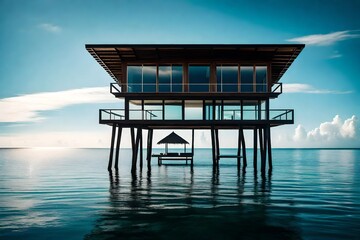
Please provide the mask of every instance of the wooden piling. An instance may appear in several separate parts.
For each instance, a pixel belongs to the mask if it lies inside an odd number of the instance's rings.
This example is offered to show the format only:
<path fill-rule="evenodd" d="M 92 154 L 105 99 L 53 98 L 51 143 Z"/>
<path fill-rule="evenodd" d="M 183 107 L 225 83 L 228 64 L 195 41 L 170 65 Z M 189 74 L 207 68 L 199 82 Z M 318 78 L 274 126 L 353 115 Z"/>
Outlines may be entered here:
<path fill-rule="evenodd" d="M 268 157 L 269 167 L 269 171 L 273 170 L 272 169 L 272 153 L 271 138 L 271 129 L 269 125 L 268 130 Z"/>
<path fill-rule="evenodd" d="M 149 129 L 148 131 L 147 148 L 147 166 L 150 171 L 151 168 L 151 163 L 152 149 L 152 145 L 153 133 L 153 129 Z"/>
<path fill-rule="evenodd" d="M 135 172 L 136 166 L 134 165 L 135 163 L 134 156 L 135 158 L 135 137 L 134 128 L 130 128 L 131 141 L 132 151 L 132 163 L 131 172 Z"/>
<path fill-rule="evenodd" d="M 241 138 L 242 145 L 243 157 L 242 155 L 243 159 L 243 168 L 244 170 L 247 166 L 247 162 L 246 149 L 245 137 L 244 136 L 243 128 L 240 128 Z"/>
<path fill-rule="evenodd" d="M 254 138 L 253 149 L 254 150 L 253 155 L 254 159 L 253 160 L 253 167 L 255 172 L 257 172 L 257 154 L 258 150 L 257 147 L 258 149 L 257 144 L 258 140 L 257 139 L 257 128 L 254 128 L 253 133 L 254 136 L 252 137 Z"/>
<path fill-rule="evenodd" d="M 216 151 L 215 136 L 215 132 L 214 128 L 211 128 L 211 134 L 212 150 L 213 166 L 214 168 L 216 165 Z"/>
<path fill-rule="evenodd" d="M 143 165 L 143 141 L 142 134 L 142 130 L 140 127 L 138 131 L 140 131 L 140 151 L 139 149 L 140 153 L 140 168 L 142 171 Z"/>
<path fill-rule="evenodd" d="M 239 127 L 238 134 L 238 142 L 237 157 L 237 169 L 238 171 L 240 170 L 241 160 L 240 162 L 241 158 L 241 143 L 242 145 L 241 132 Z"/>
<path fill-rule="evenodd" d="M 112 127 L 112 133 L 111 142 L 110 151 L 109 158 L 108 167 L 108 171 L 111 171 L 113 158 L 113 154 L 114 146 L 116 131 L 116 124 L 113 124 Z"/>
<path fill-rule="evenodd" d="M 119 155 L 120 150 L 120 146 L 122 131 L 122 129 L 118 123 L 118 132 L 116 145 L 116 149 L 115 164 L 115 168 L 117 171 L 118 167 Z"/>
<path fill-rule="evenodd" d="M 220 155 L 219 139 L 219 133 L 218 129 L 215 129 L 215 133 L 216 149 L 216 164 L 219 165 Z"/>

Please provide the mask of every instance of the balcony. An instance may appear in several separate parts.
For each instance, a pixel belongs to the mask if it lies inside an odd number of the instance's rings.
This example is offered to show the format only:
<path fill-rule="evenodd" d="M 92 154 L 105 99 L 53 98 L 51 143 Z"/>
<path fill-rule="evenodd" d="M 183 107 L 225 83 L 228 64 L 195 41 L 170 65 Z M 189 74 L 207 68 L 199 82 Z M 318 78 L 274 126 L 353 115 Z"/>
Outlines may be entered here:
<path fill-rule="evenodd" d="M 271 88 L 271 92 L 267 91 L 266 84 L 220 84 L 222 85 L 214 84 L 176 84 L 172 85 L 166 84 L 160 84 L 156 85 L 152 84 L 135 84 L 127 85 L 122 83 L 120 87 L 117 83 L 110 83 L 110 93 L 118 97 L 125 93 L 156 93 L 170 93 L 174 94 L 185 93 L 201 93 L 224 94 L 252 94 L 271 94 L 278 97 L 282 92 L 282 83 L 274 83 Z M 188 91 L 189 89 L 193 89 L 192 92 Z M 179 91 L 180 88 L 183 91 Z"/>
<path fill-rule="evenodd" d="M 121 123 L 127 125 L 156 125 L 165 127 L 166 126 L 201 126 L 205 128 L 212 125 L 227 126 L 237 126 L 241 125 L 254 126 L 264 124 L 268 124 L 275 126 L 286 124 L 293 124 L 294 120 L 294 109 L 271 109 L 268 113 L 264 110 L 250 110 L 246 109 L 238 110 L 224 110 L 210 116 L 203 112 L 202 117 L 187 116 L 184 114 L 179 114 L 182 116 L 177 118 L 172 115 L 168 115 L 162 110 L 130 110 L 127 117 L 125 113 L 125 109 L 99 109 L 99 123 L 104 124 Z"/>

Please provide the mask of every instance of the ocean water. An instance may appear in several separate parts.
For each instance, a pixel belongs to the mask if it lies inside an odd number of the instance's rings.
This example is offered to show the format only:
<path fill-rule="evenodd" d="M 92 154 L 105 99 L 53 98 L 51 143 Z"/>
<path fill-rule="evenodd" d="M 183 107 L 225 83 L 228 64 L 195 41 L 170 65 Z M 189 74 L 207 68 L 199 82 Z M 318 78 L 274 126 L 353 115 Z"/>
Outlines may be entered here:
<path fill-rule="evenodd" d="M 248 166 L 245 172 L 237 171 L 235 159 L 221 159 L 219 171 L 212 171 L 211 149 L 196 149 L 193 169 L 189 165 L 173 164 L 158 166 L 153 158 L 151 172 L 147 171 L 146 163 L 142 172 L 138 170 L 136 175 L 130 175 L 130 162 L 131 150 L 121 149 L 119 172 L 108 173 L 107 169 L 108 149 L 1 149 L 0 157 L 0 239 L 253 239 L 360 239 L 360 150 L 303 150 L 273 149 L 273 172 L 263 176 L 254 173 L 252 167 L 252 150 L 248 148 Z M 236 149 L 222 149 L 221 154 L 234 154 Z"/>

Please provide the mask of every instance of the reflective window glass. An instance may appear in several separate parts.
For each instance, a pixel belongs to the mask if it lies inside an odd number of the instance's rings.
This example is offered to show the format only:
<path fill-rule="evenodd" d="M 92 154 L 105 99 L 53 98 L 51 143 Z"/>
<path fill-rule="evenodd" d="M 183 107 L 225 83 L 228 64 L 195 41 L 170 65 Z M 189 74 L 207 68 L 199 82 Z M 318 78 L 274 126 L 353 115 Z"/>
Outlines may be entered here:
<path fill-rule="evenodd" d="M 241 78 L 241 92 L 253 92 L 253 66 L 241 66 L 240 70 Z"/>
<path fill-rule="evenodd" d="M 189 66 L 189 91 L 192 92 L 209 92 L 210 72 L 210 66 Z"/>

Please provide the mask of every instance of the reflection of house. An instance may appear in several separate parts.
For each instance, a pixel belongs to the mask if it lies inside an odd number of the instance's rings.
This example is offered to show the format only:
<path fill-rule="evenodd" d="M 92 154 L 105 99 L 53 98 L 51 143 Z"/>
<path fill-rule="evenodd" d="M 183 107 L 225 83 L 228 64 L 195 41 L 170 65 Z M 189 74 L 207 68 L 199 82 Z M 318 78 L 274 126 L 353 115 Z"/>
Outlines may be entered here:
<path fill-rule="evenodd" d="M 218 164 L 219 158 L 224 157 L 220 153 L 218 139 L 218 129 L 239 129 L 239 145 L 238 154 L 232 157 L 238 158 L 238 167 L 240 163 L 240 148 L 243 149 L 242 157 L 246 166 L 245 142 L 243 130 L 253 130 L 255 148 L 259 137 L 262 171 L 265 171 L 267 154 L 269 161 L 269 168 L 271 168 L 271 152 L 270 127 L 286 124 L 293 124 L 293 110 L 286 109 L 282 110 L 270 109 L 270 99 L 276 99 L 282 92 L 282 86 L 279 80 L 305 46 L 301 44 L 261 45 L 146 45 L 119 44 L 121 45 L 85 45 L 90 53 L 110 75 L 116 83 L 111 84 L 110 91 L 118 98 L 124 100 L 124 109 L 100 109 L 100 123 L 113 126 L 111 158 L 115 142 L 116 128 L 120 134 L 122 128 L 131 128 L 133 155 L 133 171 L 136 167 L 136 163 L 138 148 L 142 143 L 142 129 L 148 129 L 148 150 L 147 159 L 150 163 L 152 135 L 154 129 L 211 129 L 214 166 Z M 136 136 L 133 129 L 138 128 Z M 109 162 L 109 170 L 113 163 Z M 257 151 L 254 152 L 256 161 Z"/>

